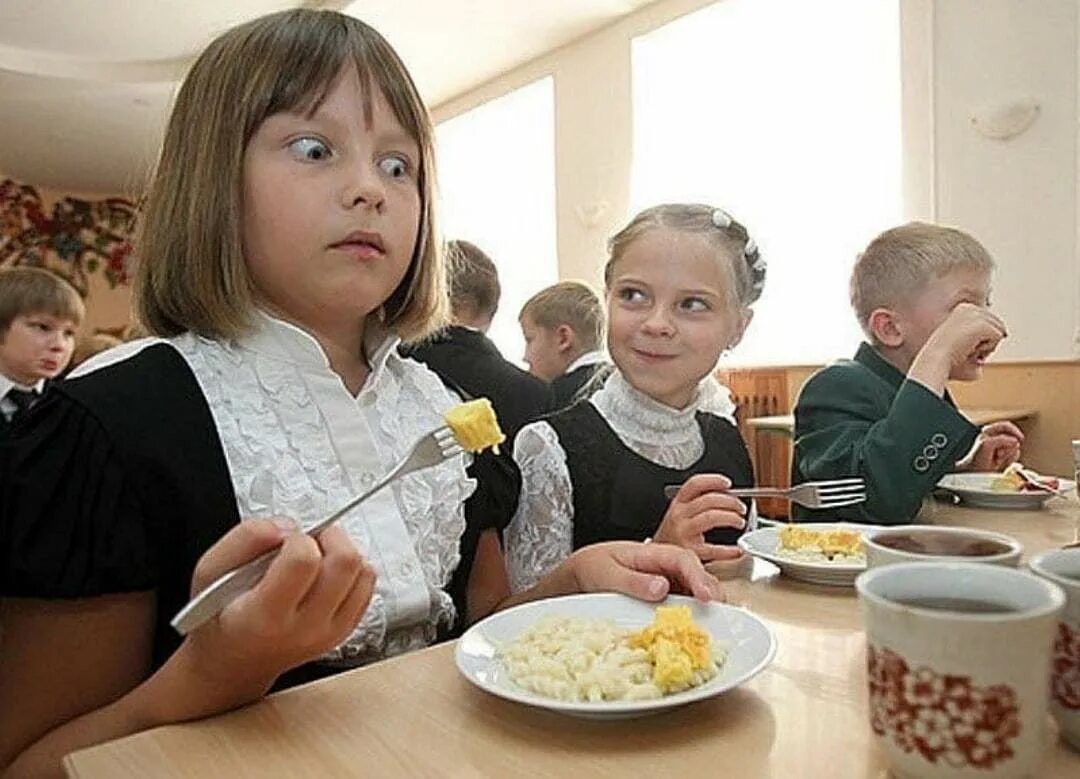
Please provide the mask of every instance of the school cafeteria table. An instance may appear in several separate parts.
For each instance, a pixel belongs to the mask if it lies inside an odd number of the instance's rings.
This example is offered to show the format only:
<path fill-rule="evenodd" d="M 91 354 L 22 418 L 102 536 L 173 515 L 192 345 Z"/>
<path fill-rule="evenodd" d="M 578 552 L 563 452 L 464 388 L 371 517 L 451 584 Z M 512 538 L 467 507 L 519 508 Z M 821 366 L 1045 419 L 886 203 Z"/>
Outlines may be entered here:
<path fill-rule="evenodd" d="M 756 560 L 728 583 L 729 599 L 765 618 L 774 627 L 780 646 L 773 664 L 749 683 L 719 697 L 670 712 L 632 720 L 597 722 L 565 717 L 498 699 L 471 686 L 455 669 L 452 644 L 438 646 L 278 694 L 239 711 L 198 722 L 165 727 L 77 752 L 65 759 L 71 777 L 222 777 L 321 776 L 483 777 L 536 776 L 647 777 L 884 777 L 884 764 L 867 721 L 864 636 L 855 591 L 800 584 L 779 576 L 774 565 Z M 1043 511 L 982 510 L 939 504 L 924 506 L 923 521 L 981 527 L 1014 535 L 1030 554 L 1077 540 L 1080 508 L 1074 501 L 1054 498 Z M 1058 741 L 1049 746 L 1042 777 L 1080 777 L 1080 755 Z"/>

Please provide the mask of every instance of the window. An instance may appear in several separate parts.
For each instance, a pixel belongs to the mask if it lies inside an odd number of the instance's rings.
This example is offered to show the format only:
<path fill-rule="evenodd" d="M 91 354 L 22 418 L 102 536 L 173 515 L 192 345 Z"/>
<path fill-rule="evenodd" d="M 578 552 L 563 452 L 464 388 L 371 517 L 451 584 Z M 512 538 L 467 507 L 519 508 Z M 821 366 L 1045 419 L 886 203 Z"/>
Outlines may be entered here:
<path fill-rule="evenodd" d="M 437 136 L 442 232 L 447 239 L 463 239 L 474 243 L 492 258 L 499 270 L 502 293 L 500 306 L 489 334 L 507 359 L 520 363 L 525 349 L 517 319 L 522 304 L 540 289 L 557 281 L 556 212 L 554 145 L 554 98 L 552 77 L 547 77 L 439 124 Z"/>
<path fill-rule="evenodd" d="M 847 0 L 724 0 L 635 39 L 632 48 L 634 143 L 631 200 L 634 210 L 667 201 L 701 201 L 722 207 L 747 226 L 769 264 L 766 286 L 745 339 L 724 361 L 732 365 L 813 364 L 853 354 L 860 332 L 847 299 L 848 279 L 855 256 L 875 234 L 902 221 L 900 36 L 898 3 Z"/>

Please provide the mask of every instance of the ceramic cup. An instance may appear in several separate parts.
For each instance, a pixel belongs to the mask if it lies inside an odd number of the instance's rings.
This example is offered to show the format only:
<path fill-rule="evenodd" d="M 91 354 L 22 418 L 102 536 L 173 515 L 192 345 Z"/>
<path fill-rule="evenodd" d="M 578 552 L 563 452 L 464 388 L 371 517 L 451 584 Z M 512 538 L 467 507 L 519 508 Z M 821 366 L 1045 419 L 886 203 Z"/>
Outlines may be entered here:
<path fill-rule="evenodd" d="M 866 571 L 855 580 L 866 627 L 871 726 L 894 774 L 901 777 L 1036 777 L 1046 748 L 1051 641 L 1066 599 L 1058 585 L 1026 572 L 995 565 L 926 562 L 889 565 Z"/>
<path fill-rule="evenodd" d="M 1066 596 L 1066 606 L 1058 624 L 1053 651 L 1050 702 L 1050 709 L 1058 723 L 1063 737 L 1076 749 L 1080 751 L 1080 548 L 1046 551 L 1030 560 L 1030 567 L 1037 574 L 1045 577 L 1060 586 Z"/>
<path fill-rule="evenodd" d="M 989 563 L 1017 567 L 1024 549 L 1017 540 L 1007 535 L 979 529 L 931 525 L 909 525 L 876 529 L 864 538 L 868 568 L 903 562 L 968 562 Z"/>

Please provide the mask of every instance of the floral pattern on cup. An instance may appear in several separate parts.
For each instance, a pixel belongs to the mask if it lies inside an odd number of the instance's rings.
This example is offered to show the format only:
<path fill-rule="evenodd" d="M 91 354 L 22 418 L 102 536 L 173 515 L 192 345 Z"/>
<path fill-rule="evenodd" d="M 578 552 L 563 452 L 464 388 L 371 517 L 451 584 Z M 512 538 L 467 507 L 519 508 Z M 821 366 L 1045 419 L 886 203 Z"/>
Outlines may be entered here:
<path fill-rule="evenodd" d="M 971 677 L 938 673 L 926 667 L 911 669 L 904 658 L 890 649 L 868 646 L 868 661 L 871 726 L 876 734 L 889 737 L 905 752 L 919 752 L 929 763 L 986 769 L 1014 757 L 1013 742 L 1021 732 L 1017 694 L 1009 685 L 997 685 L 981 688 L 972 684 Z"/>
<path fill-rule="evenodd" d="M 1080 629 L 1073 629 L 1068 623 L 1060 622 L 1055 640 L 1052 661 L 1053 674 L 1052 687 L 1053 699 L 1064 708 L 1072 710 L 1080 709 Z"/>

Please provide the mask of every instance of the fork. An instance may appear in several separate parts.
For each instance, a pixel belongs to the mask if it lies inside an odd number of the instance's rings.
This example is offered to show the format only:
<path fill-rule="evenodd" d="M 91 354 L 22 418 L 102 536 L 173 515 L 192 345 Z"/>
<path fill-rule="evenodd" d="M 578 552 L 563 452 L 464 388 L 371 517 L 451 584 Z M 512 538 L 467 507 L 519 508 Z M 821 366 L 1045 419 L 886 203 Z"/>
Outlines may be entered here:
<path fill-rule="evenodd" d="M 831 509 L 858 504 L 866 501 L 865 484 L 862 478 L 847 478 L 835 480 L 805 483 L 789 488 L 767 487 L 743 488 L 734 488 L 725 492 L 738 497 L 765 498 L 783 498 L 811 509 Z M 664 496 L 671 500 L 676 494 L 682 485 L 669 485 L 664 488 Z"/>
<path fill-rule="evenodd" d="M 1065 491 L 1051 487 L 1047 484 L 1043 483 L 1038 474 L 1028 469 L 1022 467 L 1017 469 L 1018 474 L 1025 483 L 1038 490 L 1043 491 L 1061 497 L 1066 497 Z"/>
<path fill-rule="evenodd" d="M 241 594 L 252 588 L 263 576 L 279 552 L 279 548 L 275 548 L 219 577 L 184 606 L 170 623 L 181 635 L 185 635 L 216 615 Z M 464 452 L 449 427 L 443 426 L 422 437 L 412 448 L 407 456 L 369 489 L 320 521 L 305 529 L 308 535 L 315 536 L 330 526 L 362 502 L 394 480 L 407 474 L 434 466 Z"/>

